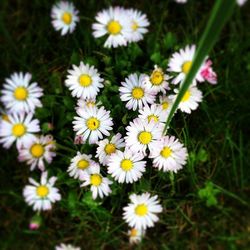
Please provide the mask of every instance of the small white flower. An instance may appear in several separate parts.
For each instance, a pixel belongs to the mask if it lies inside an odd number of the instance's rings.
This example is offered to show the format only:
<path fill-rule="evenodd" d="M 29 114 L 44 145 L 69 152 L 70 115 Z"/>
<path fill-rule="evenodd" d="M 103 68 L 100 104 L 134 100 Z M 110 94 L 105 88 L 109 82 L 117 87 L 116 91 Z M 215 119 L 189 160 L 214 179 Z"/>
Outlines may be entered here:
<path fill-rule="evenodd" d="M 187 0 L 175 0 L 175 2 L 183 4 L 181 3 L 187 3 Z"/>
<path fill-rule="evenodd" d="M 188 113 L 190 114 L 192 110 L 196 110 L 197 109 L 199 104 L 202 100 L 203 96 L 202 97 L 202 93 L 196 86 L 192 85 L 186 92 L 183 97 L 180 103 L 178 108 L 183 112 Z M 170 98 L 173 98 L 173 103 L 176 98 L 178 94 L 179 90 L 177 89 L 176 89 L 173 91 L 177 94 L 173 96 L 170 96 Z"/>
<path fill-rule="evenodd" d="M 237 4 L 240 6 L 244 5 L 247 1 L 248 0 L 236 0 Z"/>
<path fill-rule="evenodd" d="M 97 22 L 92 25 L 93 33 L 93 37 L 98 38 L 107 35 L 109 36 L 105 42 L 104 47 L 108 47 L 109 48 L 113 47 L 115 48 L 119 46 L 126 46 L 127 44 L 127 37 L 130 31 L 129 26 L 130 23 L 128 19 L 127 12 L 124 8 L 118 7 L 111 7 L 108 9 L 103 10 L 100 12 L 98 12 L 95 18 Z"/>
<path fill-rule="evenodd" d="M 114 182 L 111 181 L 107 178 L 102 176 L 100 172 L 100 166 L 97 164 L 91 168 L 90 169 L 89 174 L 84 174 L 83 179 L 82 178 L 83 183 L 81 186 L 81 187 L 91 185 L 92 198 L 95 199 L 99 196 L 100 198 L 104 198 L 104 196 L 108 196 L 112 191 L 109 186 L 110 185 Z"/>
<path fill-rule="evenodd" d="M 127 12 L 128 18 L 130 22 L 129 27 L 129 31 L 131 31 L 127 34 L 127 38 L 129 42 L 135 42 L 139 41 L 143 39 L 143 35 L 148 32 L 148 31 L 147 27 L 149 26 L 149 22 L 146 15 L 144 14 L 140 11 L 133 9 L 128 9 Z"/>
<path fill-rule="evenodd" d="M 80 152 L 77 152 L 77 155 L 71 159 L 71 163 L 67 170 L 70 176 L 76 179 L 82 179 L 84 174 L 89 173 L 91 167 L 95 166 L 97 164 L 91 159 L 92 157 L 92 155 L 81 154 Z"/>
<path fill-rule="evenodd" d="M 163 109 L 161 105 L 157 104 L 153 104 L 150 106 L 145 106 L 143 109 L 139 110 L 140 115 L 138 117 L 143 120 L 147 120 L 148 122 L 153 121 L 157 123 L 161 122 L 162 123 L 166 122 L 167 118 L 167 117 L 169 113 L 168 111 Z"/>
<path fill-rule="evenodd" d="M 81 61 L 79 67 L 75 66 L 77 65 L 72 65 L 73 69 L 68 70 L 67 80 L 66 78 L 65 84 L 69 89 L 70 90 L 73 97 L 75 97 L 83 99 L 95 99 L 98 93 L 103 86 L 103 80 L 98 72 L 94 67 L 95 66 L 90 66 L 89 64 L 85 64 Z"/>
<path fill-rule="evenodd" d="M 111 126 L 113 125 L 112 119 L 110 116 L 110 111 L 106 111 L 103 107 L 99 108 L 99 109 L 95 107 L 90 107 L 83 109 L 79 109 L 76 111 L 79 116 L 74 117 L 73 126 L 74 131 L 77 131 L 76 135 L 83 135 L 83 141 L 87 141 L 88 138 L 90 144 L 94 144 L 98 142 L 99 140 L 103 138 L 103 134 L 107 136 L 111 135 L 110 134 L 109 130 L 113 130 Z"/>
<path fill-rule="evenodd" d="M 103 104 L 100 102 L 102 101 L 98 101 L 96 104 L 96 99 L 94 98 L 90 99 L 78 99 L 77 104 L 76 110 L 77 109 L 81 108 L 80 109 L 88 107 L 98 107 Z"/>
<path fill-rule="evenodd" d="M 24 112 L 27 113 L 34 113 L 36 107 L 42 107 L 42 104 L 39 99 L 43 95 L 43 91 L 36 82 L 30 83 L 32 76 L 30 73 L 25 73 L 19 72 L 21 73 L 13 73 L 10 77 L 5 79 L 6 83 L 3 84 L 3 89 L 1 92 L 2 94 L 1 99 L 6 109 L 10 113 L 16 113 L 16 114 Z"/>
<path fill-rule="evenodd" d="M 148 227 L 153 227 L 155 222 L 157 222 L 159 219 L 156 214 L 161 213 L 163 209 L 161 205 L 159 204 L 158 197 L 157 195 L 150 197 L 150 193 L 144 193 L 140 195 L 133 194 L 129 197 L 131 202 L 127 206 L 123 208 L 124 211 L 123 215 L 123 219 L 129 224 L 129 226 L 140 230 L 144 229 L 144 230 Z"/>
<path fill-rule="evenodd" d="M 51 163 L 54 157 L 56 156 L 55 149 L 56 148 L 55 141 L 53 141 L 53 136 L 49 135 L 45 136 L 41 135 L 42 136 L 37 137 L 29 143 L 24 145 L 24 147 L 19 150 L 19 155 L 18 157 L 19 161 L 26 161 L 29 166 L 30 164 L 30 169 L 33 170 L 37 167 L 42 171 L 46 170 L 45 169 L 45 166 L 44 161 L 48 162 L 46 163 Z"/>
<path fill-rule="evenodd" d="M 30 113 L 26 116 L 23 112 L 19 115 L 14 114 L 12 115 L 8 115 L 8 119 L 2 120 L 0 123 L 0 143 L 3 144 L 3 147 L 8 149 L 16 140 L 16 145 L 18 149 L 28 144 L 32 141 L 36 139 L 36 136 L 33 134 L 40 131 L 39 121 L 36 119 L 32 120 L 33 115 L 34 114 Z"/>
<path fill-rule="evenodd" d="M 111 154 L 115 153 L 117 149 L 122 149 L 120 148 L 125 147 L 124 139 L 123 139 L 121 134 L 119 133 L 115 135 L 114 135 L 110 141 L 107 139 L 102 140 L 98 142 L 98 146 L 96 156 L 97 157 L 99 158 L 99 162 L 104 165 L 107 165 L 108 161 L 109 158 Z"/>
<path fill-rule="evenodd" d="M 126 128 L 127 132 L 127 136 L 125 138 L 126 145 L 130 150 L 134 152 L 134 153 L 139 152 L 143 153 L 143 155 L 146 155 L 146 151 L 147 147 L 150 151 L 151 150 L 152 144 L 153 142 L 158 140 L 161 138 L 163 131 L 164 125 L 161 123 L 156 123 L 153 121 L 148 122 L 147 120 L 143 120 L 139 118 L 135 118 Z"/>
<path fill-rule="evenodd" d="M 173 136 L 164 136 L 157 142 L 155 142 L 150 153 L 149 158 L 153 158 L 153 166 L 159 169 L 159 170 L 163 169 L 164 172 L 169 171 L 175 172 L 175 173 L 183 167 L 186 163 L 188 154 L 187 153 L 187 149 L 180 143 L 178 139 L 177 139 Z"/>
<path fill-rule="evenodd" d="M 60 245 L 55 247 L 55 250 L 81 250 L 81 248 L 79 247 L 74 247 L 73 245 L 69 244 L 65 244 L 61 243 Z"/>
<path fill-rule="evenodd" d="M 159 67 L 156 64 L 152 73 L 150 76 L 145 76 L 144 80 L 145 84 L 155 92 L 157 93 L 161 92 L 165 94 L 167 89 L 168 90 L 170 90 L 168 80 L 171 78 L 166 74 L 164 74 L 163 70 Z"/>
<path fill-rule="evenodd" d="M 126 106 L 128 109 L 132 109 L 135 111 L 137 108 L 142 109 L 142 107 L 148 104 L 153 104 L 155 100 L 156 96 L 156 92 L 155 92 L 151 90 L 146 86 L 144 82 L 145 74 L 140 74 L 138 78 L 138 75 L 134 73 L 135 74 L 130 74 L 125 80 L 125 82 L 122 82 L 122 87 L 119 87 L 121 101 L 127 102 Z"/>
<path fill-rule="evenodd" d="M 172 99 L 167 96 L 166 96 L 162 95 L 164 96 L 159 96 L 159 102 L 163 110 L 170 112 L 173 102 L 173 99 Z"/>
<path fill-rule="evenodd" d="M 173 54 L 169 61 L 168 67 L 168 71 L 178 73 L 178 75 L 173 79 L 172 84 L 177 84 L 183 82 L 187 73 L 188 73 L 191 67 L 195 52 L 196 48 L 196 46 L 195 45 L 189 46 L 187 45 L 184 49 L 180 49 L 180 51 Z M 203 63 L 197 74 L 195 78 L 195 80 L 199 81 L 200 82 L 204 81 L 203 77 L 201 76 L 200 71 L 203 65 Z"/>
<path fill-rule="evenodd" d="M 54 187 L 54 185 L 57 179 L 56 177 L 47 178 L 47 172 L 42 172 L 41 177 L 40 183 L 36 182 L 33 178 L 29 178 L 29 182 L 33 185 L 26 185 L 23 191 L 23 194 L 26 202 L 31 206 L 33 206 L 33 211 L 50 210 L 52 207 L 52 203 L 61 200 L 61 196 L 58 189 Z"/>
<path fill-rule="evenodd" d="M 108 169 L 108 173 L 111 174 L 114 179 L 120 183 L 132 183 L 138 181 L 142 176 L 143 172 L 145 172 L 146 161 L 141 160 L 145 157 L 140 153 L 134 153 L 127 149 L 125 152 L 118 151 L 110 156 L 109 159 Z"/>
<path fill-rule="evenodd" d="M 131 228 L 132 229 L 128 230 L 129 242 L 131 244 L 137 244 L 141 242 L 143 237 L 144 237 L 145 233 L 145 230 L 141 229 Z"/>
<path fill-rule="evenodd" d="M 54 27 L 57 31 L 61 30 L 61 34 L 62 36 L 66 34 L 67 33 L 72 33 L 76 27 L 76 23 L 79 22 L 78 12 L 75 8 L 73 4 L 73 3 L 65 1 L 61 1 L 57 3 L 52 7 L 51 15 L 53 28 Z"/>

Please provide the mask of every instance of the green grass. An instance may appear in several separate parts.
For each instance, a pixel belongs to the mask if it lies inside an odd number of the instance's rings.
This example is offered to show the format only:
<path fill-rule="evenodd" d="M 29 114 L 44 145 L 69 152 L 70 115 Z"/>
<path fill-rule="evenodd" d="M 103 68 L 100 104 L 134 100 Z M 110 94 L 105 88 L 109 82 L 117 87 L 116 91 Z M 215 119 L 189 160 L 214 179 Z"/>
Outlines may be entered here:
<path fill-rule="evenodd" d="M 42 0 L 27 1 L 21 0 L 10 1 L 2 0 L 0 4 L 0 45 L 1 57 L 0 78 L 1 84 L 13 71 L 27 71 L 32 73 L 33 77 L 46 91 L 43 99 L 44 109 L 38 110 L 36 114 L 43 124 L 52 121 L 55 127 L 52 132 L 58 143 L 65 147 L 59 149 L 55 161 L 48 168 L 50 173 L 58 176 L 57 186 L 62 194 L 63 200 L 55 204 L 50 212 L 43 213 L 43 225 L 39 231 L 33 232 L 28 230 L 29 221 L 33 214 L 31 208 L 26 205 L 22 196 L 22 189 L 27 184 L 29 175 L 39 178 L 39 171 L 30 173 L 29 167 L 16 161 L 17 153 L 14 147 L 7 151 L 1 148 L 0 189 L 1 222 L 0 226 L 1 234 L 0 249 L 52 249 L 61 242 L 67 242 L 80 246 L 84 249 L 130 249 L 126 237 L 127 226 L 122 219 L 122 207 L 127 204 L 129 191 L 149 191 L 160 196 L 164 211 L 155 227 L 147 231 L 146 237 L 138 249 L 249 249 L 250 241 L 249 195 L 250 189 L 249 161 L 250 145 L 248 138 L 250 131 L 249 99 L 250 93 L 249 83 L 250 59 L 249 3 L 241 9 L 236 9 L 231 20 L 227 24 L 211 54 L 214 68 L 218 75 L 218 85 L 214 86 L 207 84 L 199 85 L 205 97 L 198 110 L 189 115 L 178 113 L 172 121 L 169 133 L 178 137 L 187 146 L 189 153 L 189 160 L 185 168 L 173 177 L 168 174 L 149 169 L 141 181 L 133 185 L 119 185 L 115 182 L 112 188 L 114 194 L 101 203 L 92 201 L 86 189 L 80 189 L 78 182 L 70 178 L 66 172 L 70 159 L 77 149 L 90 152 L 93 147 L 73 145 L 72 118 L 74 114 L 74 102 L 64 84 L 67 69 L 74 63 L 78 64 L 80 60 L 94 64 L 110 83 L 102 92 L 101 99 L 107 109 L 112 109 L 115 124 L 119 126 L 119 131 L 124 133 L 124 127 L 135 114 L 123 118 L 124 125 L 121 125 L 120 114 L 125 115 L 126 109 L 119 99 L 117 87 L 128 74 L 135 71 L 149 73 L 155 63 L 165 68 L 170 54 L 189 43 L 197 43 L 203 31 L 212 7 L 212 1 L 191 1 L 186 5 L 178 5 L 169 1 L 116 1 L 126 7 L 138 8 L 147 14 L 151 23 L 150 31 L 142 42 L 127 47 L 109 50 L 102 47 L 102 40 L 95 40 L 91 34 L 91 26 L 96 12 L 110 5 L 112 1 L 74 1 L 81 14 L 81 21 L 73 35 L 62 37 L 54 31 L 50 23 L 50 10 L 53 2 Z M 216 199 L 216 204 L 209 206 L 209 201 Z M 212 190 L 208 188 L 206 183 L 212 183 Z M 205 189 L 203 198 L 198 194 Z"/>

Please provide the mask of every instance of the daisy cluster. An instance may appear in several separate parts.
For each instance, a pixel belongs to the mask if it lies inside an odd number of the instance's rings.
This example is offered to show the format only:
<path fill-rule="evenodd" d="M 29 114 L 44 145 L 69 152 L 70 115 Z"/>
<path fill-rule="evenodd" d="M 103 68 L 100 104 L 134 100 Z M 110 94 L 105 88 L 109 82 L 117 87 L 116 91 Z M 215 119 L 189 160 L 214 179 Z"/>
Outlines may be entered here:
<path fill-rule="evenodd" d="M 143 39 L 143 35 L 148 32 L 149 20 L 148 22 L 147 16 L 140 11 L 135 9 L 126 9 L 122 7 L 108 7 L 110 8 L 98 12 L 95 18 L 96 22 L 92 24 L 93 34 L 94 37 L 97 38 L 105 36 L 107 38 L 104 44 L 104 47 L 113 48 L 120 46 L 125 46 L 129 43 L 133 42 L 137 42 Z M 78 22 L 80 21 L 79 16 L 79 12 L 74 6 L 71 2 L 62 1 L 55 4 L 52 8 L 51 15 L 53 28 L 57 31 L 61 31 L 61 35 L 63 36 L 74 31 Z"/>
<path fill-rule="evenodd" d="M 137 117 L 126 126 L 126 134 L 115 133 L 114 125 L 110 110 L 106 110 L 98 99 L 98 95 L 103 87 L 105 81 L 95 67 L 81 61 L 78 66 L 74 65 L 69 69 L 65 82 L 73 97 L 77 98 L 76 113 L 73 122 L 73 129 L 76 133 L 75 144 L 92 144 L 97 152 L 91 154 L 79 152 L 73 157 L 67 171 L 71 177 L 80 181 L 80 186 L 85 187 L 89 186 L 93 199 L 104 198 L 112 193 L 112 182 L 131 184 L 137 182 L 141 179 L 148 168 L 152 167 L 158 170 L 177 173 L 186 163 L 188 154 L 185 146 L 173 135 L 163 135 L 164 126 L 172 105 L 178 93 L 179 87 L 183 82 L 192 64 L 195 52 L 195 44 L 174 53 L 169 60 L 168 68 L 164 70 L 156 65 L 149 74 L 141 73 L 142 74 L 133 73 L 127 76 L 119 88 L 120 99 L 124 102 L 127 109 L 137 112 Z M 148 227 L 152 227 L 159 218 L 157 214 L 163 210 L 156 195 L 152 196 L 148 193 L 130 194 L 130 202 L 124 209 L 123 218 L 129 225 L 130 242 L 139 242 Z M 198 83 L 207 81 L 212 84 L 217 84 L 217 76 L 211 67 L 212 61 L 207 58 L 199 70 L 191 87 L 185 93 L 179 106 L 179 110 L 186 113 L 190 113 L 197 108 L 202 99 L 202 92 L 197 88 Z"/>
<path fill-rule="evenodd" d="M 134 112 L 136 116 L 125 128 L 126 133 L 122 134 L 117 131 L 111 114 L 111 110 L 107 110 L 98 99 L 101 89 L 105 87 L 105 80 L 96 68 L 92 65 L 82 62 L 78 65 L 74 65 L 68 70 L 65 83 L 73 98 L 76 98 L 75 115 L 73 119 L 73 130 L 75 134 L 74 144 L 91 144 L 91 152 L 76 151 L 66 171 L 70 177 L 78 180 L 80 186 L 86 190 L 90 189 L 93 199 L 101 199 L 112 194 L 112 185 L 115 181 L 120 184 L 133 184 L 142 179 L 147 169 L 153 168 L 158 171 L 176 173 L 184 167 L 187 161 L 188 154 L 187 149 L 179 139 L 170 134 L 164 135 L 164 127 L 173 103 L 177 97 L 179 89 L 191 67 L 196 49 L 195 44 L 176 51 L 169 59 L 168 67 L 164 69 L 157 65 L 149 72 L 137 73 L 132 73 L 122 80 L 119 87 L 119 97 L 129 112 Z M 13 73 L 9 78 L 5 79 L 0 99 L 4 107 L 0 121 L 0 143 L 8 150 L 15 142 L 19 161 L 28 163 L 31 170 L 39 170 L 41 176 L 39 181 L 29 177 L 30 184 L 24 187 L 23 192 L 25 200 L 35 211 L 50 210 L 55 202 L 61 200 L 59 189 L 55 187 L 56 176 L 48 177 L 47 167 L 56 155 L 55 151 L 56 145 L 52 135 L 46 135 L 40 134 L 40 122 L 33 116 L 37 107 L 43 107 L 40 99 L 43 95 L 43 91 L 36 82 L 31 82 L 31 73 Z M 111 7 L 98 13 L 93 28 L 95 37 L 107 36 L 104 47 L 111 47 L 124 46 L 128 43 L 141 40 L 146 32 L 149 25 L 146 15 L 134 9 L 126 9 L 119 7 Z M 157 195 L 146 192 L 139 194 L 133 193 L 128 196 L 130 201 L 123 209 L 123 218 L 130 228 L 128 232 L 130 243 L 139 243 L 147 230 L 159 220 L 158 214 L 164 210 Z M 178 110 L 188 114 L 197 109 L 203 98 L 202 92 L 198 87 L 200 83 L 207 81 L 211 84 L 217 84 L 217 76 L 212 67 L 212 61 L 207 57 L 198 71 L 194 81 L 182 98 Z M 74 30 L 79 19 L 78 12 L 72 3 L 62 1 L 53 6 L 51 15 L 53 20 L 52 25 L 64 35 Z M 55 249 L 81 249 L 68 245 L 62 244 Z M 38 225 L 36 220 L 29 227 L 36 229 Z"/>
<path fill-rule="evenodd" d="M 23 194 L 27 203 L 33 206 L 33 209 L 38 211 L 51 209 L 51 203 L 61 199 L 58 189 L 54 187 L 56 177 L 47 178 L 47 174 L 45 165 L 51 163 L 53 159 L 56 155 L 55 150 L 56 146 L 52 134 L 45 135 L 39 134 L 41 130 L 39 120 L 34 117 L 35 108 L 43 106 L 39 98 L 43 96 L 43 89 L 39 87 L 36 82 L 31 82 L 32 76 L 30 73 L 17 72 L 12 74 L 9 78 L 6 78 L 1 91 L 1 95 L 0 99 L 4 106 L 4 110 L 1 111 L 0 130 L 0 142 L 4 148 L 8 149 L 15 143 L 18 153 L 18 158 L 20 162 L 25 162 L 30 166 L 30 170 L 38 169 L 42 171 L 40 183 L 31 178 L 28 179 L 31 185 L 27 185 L 23 190 Z"/>

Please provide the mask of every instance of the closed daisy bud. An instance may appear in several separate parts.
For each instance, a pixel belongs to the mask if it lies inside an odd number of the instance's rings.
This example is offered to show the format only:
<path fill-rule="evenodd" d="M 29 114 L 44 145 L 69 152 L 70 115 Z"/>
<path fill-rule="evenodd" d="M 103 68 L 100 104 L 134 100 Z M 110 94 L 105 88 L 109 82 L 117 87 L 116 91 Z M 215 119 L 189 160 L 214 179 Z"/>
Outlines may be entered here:
<path fill-rule="evenodd" d="M 145 234 L 145 230 L 141 229 L 131 228 L 132 229 L 128 230 L 129 242 L 131 244 L 136 244 L 140 243 Z"/>
<path fill-rule="evenodd" d="M 150 193 L 144 193 L 140 195 L 133 194 L 129 197 L 131 202 L 127 206 L 123 208 L 124 212 L 123 215 L 123 219 L 128 223 L 130 227 L 135 228 L 139 230 L 144 230 L 148 227 L 153 227 L 155 222 L 159 220 L 157 213 L 161 213 L 163 209 L 161 205 L 159 204 L 158 197 L 157 195 L 150 197 Z"/>

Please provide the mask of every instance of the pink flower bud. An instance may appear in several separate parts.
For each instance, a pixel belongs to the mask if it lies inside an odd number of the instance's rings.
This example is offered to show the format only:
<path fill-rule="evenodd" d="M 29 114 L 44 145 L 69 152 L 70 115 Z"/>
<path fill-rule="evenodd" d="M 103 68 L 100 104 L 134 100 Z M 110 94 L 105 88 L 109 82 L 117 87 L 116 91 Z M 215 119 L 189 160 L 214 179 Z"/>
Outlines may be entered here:
<path fill-rule="evenodd" d="M 205 64 L 201 70 L 201 76 L 207 81 L 212 84 L 217 84 L 217 75 L 213 70 L 211 66 L 212 65 L 212 61 L 211 60 L 207 60 Z"/>

